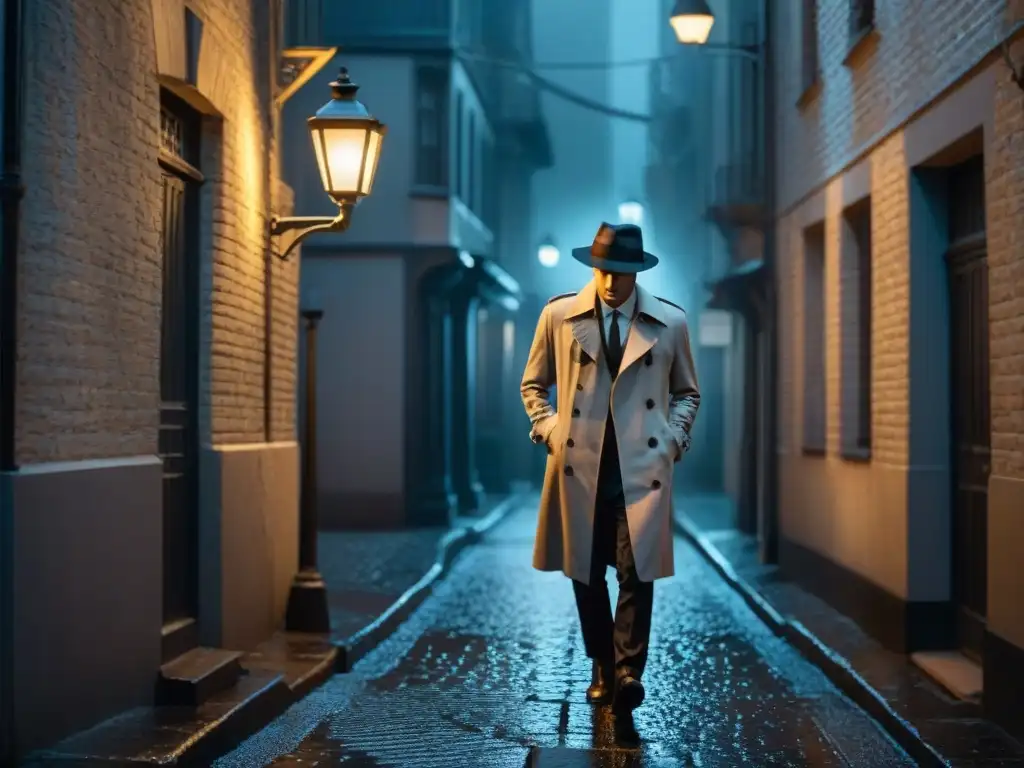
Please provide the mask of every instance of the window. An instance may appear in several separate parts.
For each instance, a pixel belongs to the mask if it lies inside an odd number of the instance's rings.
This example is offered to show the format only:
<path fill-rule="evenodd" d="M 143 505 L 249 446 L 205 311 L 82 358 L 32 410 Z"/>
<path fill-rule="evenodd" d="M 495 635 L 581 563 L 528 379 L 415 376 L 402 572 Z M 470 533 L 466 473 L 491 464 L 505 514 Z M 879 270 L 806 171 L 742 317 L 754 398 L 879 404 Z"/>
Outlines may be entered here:
<path fill-rule="evenodd" d="M 497 171 L 498 163 L 497 153 L 494 141 L 490 139 L 485 143 L 483 158 L 483 181 L 482 185 L 483 207 L 483 217 L 485 224 L 493 231 L 498 227 L 498 211 L 500 190 Z"/>
<path fill-rule="evenodd" d="M 803 384 L 803 447 L 805 453 L 824 455 L 826 451 L 826 368 L 825 347 L 826 341 L 825 316 L 825 228 L 823 221 L 804 230 L 804 270 L 803 325 L 804 347 Z"/>
<path fill-rule="evenodd" d="M 476 114 L 471 111 L 468 115 L 468 127 L 465 151 L 468 159 L 467 175 L 467 181 L 465 189 L 465 194 L 462 198 L 464 203 L 472 210 L 477 211 L 476 203 L 477 181 L 476 177 L 478 162 L 478 140 L 476 126 Z"/>
<path fill-rule="evenodd" d="M 464 98 L 461 91 L 456 94 L 454 112 L 452 118 L 454 122 L 455 131 L 454 140 L 451 145 L 455 161 L 454 168 L 454 194 L 462 199 L 465 189 L 465 184 L 463 176 L 464 166 L 463 126 L 464 114 Z"/>
<path fill-rule="evenodd" d="M 850 0 L 849 7 L 849 34 L 851 39 L 855 39 L 862 36 L 873 28 L 875 23 L 875 4 L 874 0 Z"/>
<path fill-rule="evenodd" d="M 849 207 L 843 214 L 843 227 L 840 292 L 841 296 L 841 446 L 845 458 L 862 459 L 869 458 L 871 449 L 872 349 L 872 269 L 871 204 L 869 198 Z"/>
<path fill-rule="evenodd" d="M 818 0 L 803 0 L 802 7 L 802 54 L 801 89 L 804 93 L 818 83 L 820 66 L 818 40 Z"/>
<path fill-rule="evenodd" d="M 419 186 L 444 187 L 447 183 L 447 160 L 444 141 L 446 124 L 445 115 L 447 80 L 444 71 L 436 68 L 422 67 L 417 71 L 417 137 L 416 182 Z"/>

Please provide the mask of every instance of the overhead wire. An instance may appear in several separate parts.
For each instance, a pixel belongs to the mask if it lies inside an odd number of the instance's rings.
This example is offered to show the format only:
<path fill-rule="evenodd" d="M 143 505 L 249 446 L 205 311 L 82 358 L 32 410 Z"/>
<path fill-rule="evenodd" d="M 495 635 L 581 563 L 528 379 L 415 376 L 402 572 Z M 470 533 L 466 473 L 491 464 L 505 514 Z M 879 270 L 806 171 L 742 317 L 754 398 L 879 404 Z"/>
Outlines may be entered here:
<path fill-rule="evenodd" d="M 509 59 L 495 58 L 461 50 L 457 54 L 464 60 L 475 61 L 517 71 L 529 80 L 540 90 L 589 110 L 612 117 L 647 124 L 653 121 L 652 115 L 617 108 L 580 94 L 545 77 L 537 72 L 538 65 Z M 579 63 L 549 64 L 545 68 L 558 69 L 613 68 L 614 62 L 577 62 Z M 674 59 L 674 55 L 645 59 L 638 59 L 623 63 L 635 66 Z"/>

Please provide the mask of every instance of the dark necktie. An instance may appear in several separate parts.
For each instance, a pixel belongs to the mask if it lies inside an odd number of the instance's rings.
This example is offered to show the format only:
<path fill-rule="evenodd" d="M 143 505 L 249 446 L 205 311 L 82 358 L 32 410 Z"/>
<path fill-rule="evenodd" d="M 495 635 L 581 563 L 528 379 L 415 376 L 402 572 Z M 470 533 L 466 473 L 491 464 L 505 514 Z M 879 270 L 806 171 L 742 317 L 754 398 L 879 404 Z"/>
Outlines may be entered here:
<path fill-rule="evenodd" d="M 617 374 L 622 358 L 623 352 L 619 322 L 619 318 L 621 314 L 618 310 L 613 310 L 611 317 L 611 322 L 608 337 L 608 351 L 610 368 L 613 374 Z"/>

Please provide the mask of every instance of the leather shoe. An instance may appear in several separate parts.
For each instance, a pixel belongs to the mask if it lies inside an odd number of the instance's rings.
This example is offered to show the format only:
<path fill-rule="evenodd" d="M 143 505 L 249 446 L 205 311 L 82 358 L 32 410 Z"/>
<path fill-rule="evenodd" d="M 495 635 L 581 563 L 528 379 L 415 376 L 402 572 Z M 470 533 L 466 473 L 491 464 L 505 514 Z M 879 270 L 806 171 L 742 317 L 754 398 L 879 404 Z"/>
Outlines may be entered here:
<path fill-rule="evenodd" d="M 645 696 L 645 690 L 640 680 L 627 672 L 618 678 L 614 697 L 613 708 L 616 712 L 630 712 L 640 706 Z"/>
<path fill-rule="evenodd" d="M 591 685 L 587 688 L 586 695 L 588 701 L 592 703 L 600 703 L 605 701 L 611 696 L 612 690 L 612 675 L 607 667 L 594 659 L 593 664 Z"/>

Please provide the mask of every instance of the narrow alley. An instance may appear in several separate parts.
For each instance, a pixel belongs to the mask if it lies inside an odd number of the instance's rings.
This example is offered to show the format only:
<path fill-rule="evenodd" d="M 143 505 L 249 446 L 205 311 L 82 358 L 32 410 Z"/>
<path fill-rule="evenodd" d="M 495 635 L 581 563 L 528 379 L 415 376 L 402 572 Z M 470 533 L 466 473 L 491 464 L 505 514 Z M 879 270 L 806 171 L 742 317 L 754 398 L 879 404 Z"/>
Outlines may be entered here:
<path fill-rule="evenodd" d="M 645 704 L 635 713 L 642 744 L 638 749 L 617 743 L 608 709 L 589 705 L 583 697 L 591 669 L 582 649 L 571 589 L 561 575 L 540 573 L 529 567 L 535 516 L 529 502 L 489 533 L 483 542 L 464 553 L 434 595 L 389 639 L 358 663 L 351 673 L 339 675 L 217 762 L 215 768 L 348 765 L 403 768 L 524 766 L 604 766 L 658 768 L 673 766 L 905 766 L 914 764 L 874 723 L 789 646 L 769 631 L 687 542 L 676 538 L 676 577 L 658 584 Z"/>

